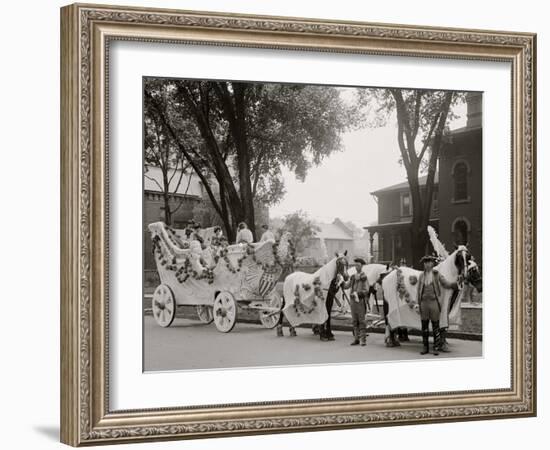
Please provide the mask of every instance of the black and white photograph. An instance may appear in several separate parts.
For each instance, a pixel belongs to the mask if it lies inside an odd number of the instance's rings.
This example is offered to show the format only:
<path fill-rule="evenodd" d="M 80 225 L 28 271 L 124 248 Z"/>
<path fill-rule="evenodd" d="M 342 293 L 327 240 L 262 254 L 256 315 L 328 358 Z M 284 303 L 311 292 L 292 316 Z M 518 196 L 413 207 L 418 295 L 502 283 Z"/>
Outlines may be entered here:
<path fill-rule="evenodd" d="M 483 357 L 482 244 L 482 93 L 391 87 L 361 87 L 150 77 L 143 77 L 143 370 L 148 371 L 185 370 L 442 359 Z"/>

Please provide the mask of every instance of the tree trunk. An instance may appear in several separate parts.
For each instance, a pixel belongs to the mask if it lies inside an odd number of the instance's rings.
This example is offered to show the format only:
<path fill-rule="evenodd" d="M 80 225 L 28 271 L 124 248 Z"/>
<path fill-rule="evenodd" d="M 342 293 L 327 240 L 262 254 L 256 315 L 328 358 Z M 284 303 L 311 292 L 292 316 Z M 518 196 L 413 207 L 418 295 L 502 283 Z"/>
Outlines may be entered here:
<path fill-rule="evenodd" d="M 168 175 L 168 166 L 164 165 L 161 169 L 162 170 L 163 182 L 164 189 L 163 196 L 164 210 L 165 224 L 171 226 L 172 222 L 171 211 L 169 202 L 170 200 L 169 184 Z"/>
<path fill-rule="evenodd" d="M 169 202 L 169 195 L 165 193 L 164 192 L 163 198 L 164 196 L 164 210 L 165 224 L 171 226 L 172 224 L 172 220 L 170 207 Z"/>
<path fill-rule="evenodd" d="M 219 187 L 220 199 L 221 217 L 225 230 L 225 234 L 229 242 L 232 243 L 235 241 L 236 235 L 236 224 L 234 223 L 233 216 L 229 214 L 227 206 L 227 200 L 225 194 L 225 190 L 222 184 Z"/>
<path fill-rule="evenodd" d="M 413 259 L 411 263 L 413 267 L 418 269 L 422 269 L 422 264 L 421 266 L 420 260 L 426 253 L 426 248 L 429 238 L 427 230 L 427 226 L 422 227 L 422 226 L 416 228 L 413 222 L 412 245 L 412 257 Z"/>
<path fill-rule="evenodd" d="M 239 185 L 240 195 L 244 211 L 244 219 L 255 238 L 255 223 L 254 206 L 252 193 L 250 169 L 250 154 L 248 146 L 247 133 L 247 128 L 245 115 L 244 88 L 240 83 L 234 83 L 235 111 L 235 121 L 232 127 L 237 149 L 239 174 Z"/>

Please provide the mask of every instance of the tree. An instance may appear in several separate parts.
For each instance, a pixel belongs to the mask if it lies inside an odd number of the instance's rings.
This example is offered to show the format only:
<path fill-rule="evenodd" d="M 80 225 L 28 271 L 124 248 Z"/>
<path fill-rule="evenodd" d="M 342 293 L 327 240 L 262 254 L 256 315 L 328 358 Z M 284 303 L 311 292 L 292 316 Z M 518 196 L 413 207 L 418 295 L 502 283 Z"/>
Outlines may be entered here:
<path fill-rule="evenodd" d="M 178 192 L 186 174 L 187 178 L 185 193 L 188 191 L 191 180 L 191 175 L 188 170 L 189 166 L 182 154 L 174 144 L 170 137 L 163 126 L 155 115 L 149 114 L 146 112 L 144 119 L 144 177 L 150 180 L 158 187 L 163 199 L 164 207 L 164 220 L 166 224 L 171 225 L 173 214 L 183 205 L 183 201 L 169 201 L 177 198 L 173 195 Z M 149 166 L 154 166 L 160 169 L 161 176 L 160 180 L 149 173 Z"/>
<path fill-rule="evenodd" d="M 292 236 L 292 240 L 295 246 L 297 254 L 301 254 L 307 247 L 311 238 L 314 238 L 320 229 L 308 216 L 304 211 L 300 210 L 293 213 L 286 215 L 283 219 L 281 227 L 277 231 L 280 236 L 286 232 L 290 232 Z"/>
<path fill-rule="evenodd" d="M 154 115 L 165 129 L 192 169 L 199 176 L 212 205 L 222 221 L 229 240 L 234 238 L 237 224 L 243 220 L 255 232 L 254 201 L 269 205 L 277 203 L 285 193 L 281 167 L 287 167 L 301 179 L 305 178 L 309 168 L 320 163 L 328 155 L 341 149 L 341 134 L 356 122 L 356 109 L 342 100 L 338 89 L 329 87 L 277 84 L 184 80 L 178 79 L 146 79 L 144 95 L 147 113 Z"/>
<path fill-rule="evenodd" d="M 416 265 L 424 253 L 429 239 L 427 228 L 429 221 L 433 197 L 435 176 L 440 155 L 444 141 L 444 134 L 449 121 L 455 117 L 451 107 L 464 99 L 463 93 L 449 91 L 435 91 L 389 88 L 387 89 L 371 89 L 358 91 L 359 101 L 377 115 L 371 125 L 378 126 L 383 125 L 394 111 L 397 122 L 397 140 L 400 153 L 400 161 L 405 168 L 412 200 L 412 215 L 411 236 L 413 261 Z M 422 173 L 428 173 L 424 188 L 420 185 L 419 178 Z"/>

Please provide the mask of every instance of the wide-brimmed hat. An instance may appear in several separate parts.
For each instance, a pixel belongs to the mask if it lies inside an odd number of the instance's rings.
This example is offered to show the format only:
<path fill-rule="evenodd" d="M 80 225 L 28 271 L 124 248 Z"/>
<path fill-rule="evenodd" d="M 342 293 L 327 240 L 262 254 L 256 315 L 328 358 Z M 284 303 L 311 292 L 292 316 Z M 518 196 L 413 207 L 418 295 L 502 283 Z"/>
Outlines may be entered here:
<path fill-rule="evenodd" d="M 354 258 L 354 262 L 357 263 L 359 263 L 363 265 L 366 265 L 367 263 L 364 258 L 359 257 L 355 257 L 357 258 Z"/>
<path fill-rule="evenodd" d="M 420 259 L 420 263 L 423 263 L 429 261 L 436 263 L 437 259 L 435 256 L 431 255 L 425 255 Z"/>

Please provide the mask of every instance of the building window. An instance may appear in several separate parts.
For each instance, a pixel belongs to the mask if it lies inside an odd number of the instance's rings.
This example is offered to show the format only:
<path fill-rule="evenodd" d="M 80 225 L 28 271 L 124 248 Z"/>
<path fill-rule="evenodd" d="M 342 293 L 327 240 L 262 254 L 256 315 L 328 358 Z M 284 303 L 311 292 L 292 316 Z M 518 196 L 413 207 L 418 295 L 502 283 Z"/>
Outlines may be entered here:
<path fill-rule="evenodd" d="M 412 209 L 410 193 L 405 193 L 401 194 L 401 216 L 404 217 L 411 216 L 412 214 Z"/>
<path fill-rule="evenodd" d="M 471 228 L 469 222 L 466 218 L 462 217 L 458 218 L 453 222 L 452 229 L 454 240 L 456 245 L 467 245 L 468 243 L 469 232 Z"/>
<path fill-rule="evenodd" d="M 432 204 L 434 213 L 437 213 L 438 211 L 438 191 L 434 191 L 433 194 Z"/>
<path fill-rule="evenodd" d="M 454 201 L 466 201 L 469 199 L 468 194 L 468 174 L 469 170 L 468 165 L 464 162 L 459 162 L 455 164 L 453 169 L 454 187 Z"/>

